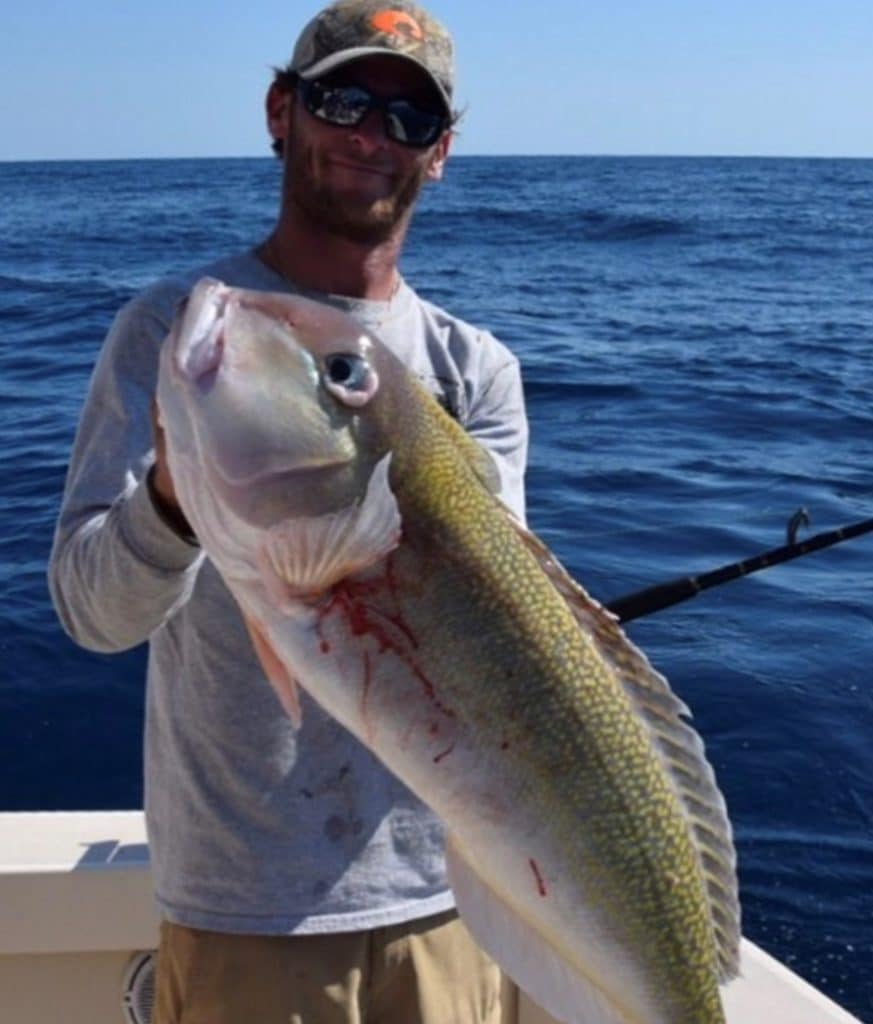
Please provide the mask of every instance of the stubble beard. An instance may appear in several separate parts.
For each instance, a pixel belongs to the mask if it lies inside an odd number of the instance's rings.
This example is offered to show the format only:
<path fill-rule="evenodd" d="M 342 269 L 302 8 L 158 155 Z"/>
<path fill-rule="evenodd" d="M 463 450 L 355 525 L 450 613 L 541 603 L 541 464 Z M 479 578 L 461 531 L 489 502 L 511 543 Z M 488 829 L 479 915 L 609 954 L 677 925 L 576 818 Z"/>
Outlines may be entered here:
<path fill-rule="evenodd" d="M 289 148 L 285 169 L 285 201 L 294 205 L 312 223 L 336 236 L 358 244 L 375 245 L 388 241 L 399 229 L 407 224 L 415 202 L 426 179 L 427 166 L 423 164 L 407 175 L 390 195 L 368 202 L 353 202 L 318 179 L 313 167 L 315 156 L 309 148 L 298 145 Z"/>

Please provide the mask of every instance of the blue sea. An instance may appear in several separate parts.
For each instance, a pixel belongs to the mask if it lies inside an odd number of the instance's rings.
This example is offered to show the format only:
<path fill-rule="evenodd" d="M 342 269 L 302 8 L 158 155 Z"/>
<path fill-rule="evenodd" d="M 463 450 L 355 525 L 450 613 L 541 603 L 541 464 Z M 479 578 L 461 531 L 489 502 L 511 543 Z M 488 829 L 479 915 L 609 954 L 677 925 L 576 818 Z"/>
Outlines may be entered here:
<path fill-rule="evenodd" d="M 532 435 L 529 481 L 529 521 L 589 591 L 604 601 L 676 576 L 702 572 L 783 544 L 787 520 L 802 507 L 812 519 L 801 538 L 873 515 L 873 161 L 670 158 L 458 157 L 421 202 L 404 257 L 404 273 L 423 295 L 492 330 L 516 352 L 523 364 Z M 50 606 L 44 574 L 69 451 L 91 368 L 113 314 L 128 297 L 156 277 L 252 244 L 272 227 L 279 184 L 278 162 L 267 159 L 0 164 L 0 579 L 5 597 L 0 610 L 0 810 L 140 807 L 144 651 L 101 657 L 79 650 L 63 635 Z M 736 833 L 746 934 L 868 1023 L 873 1015 L 873 533 L 717 589 L 629 625 L 629 632 L 692 708 L 727 798 Z"/>

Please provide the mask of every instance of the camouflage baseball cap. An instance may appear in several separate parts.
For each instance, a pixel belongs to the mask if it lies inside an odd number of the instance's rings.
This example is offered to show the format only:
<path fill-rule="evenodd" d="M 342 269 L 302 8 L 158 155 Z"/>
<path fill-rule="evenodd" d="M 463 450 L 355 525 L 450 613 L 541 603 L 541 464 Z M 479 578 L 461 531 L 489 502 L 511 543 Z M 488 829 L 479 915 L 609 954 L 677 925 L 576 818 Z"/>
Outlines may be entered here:
<path fill-rule="evenodd" d="M 366 56 L 392 54 L 415 63 L 428 74 L 445 105 L 447 114 L 451 112 L 454 72 L 452 39 L 446 29 L 421 7 L 407 0 L 337 0 L 314 17 L 304 28 L 296 44 L 288 69 L 308 80 L 321 76 L 347 63 Z"/>

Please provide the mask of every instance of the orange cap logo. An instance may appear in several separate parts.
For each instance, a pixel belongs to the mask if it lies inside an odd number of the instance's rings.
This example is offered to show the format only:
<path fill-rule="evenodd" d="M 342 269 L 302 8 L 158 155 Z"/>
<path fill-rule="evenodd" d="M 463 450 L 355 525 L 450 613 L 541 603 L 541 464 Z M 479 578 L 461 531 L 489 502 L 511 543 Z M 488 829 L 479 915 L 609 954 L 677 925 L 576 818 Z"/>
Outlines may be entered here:
<path fill-rule="evenodd" d="M 392 35 L 405 40 L 424 40 L 424 33 L 417 21 L 408 13 L 401 11 L 387 9 L 378 12 L 372 16 L 371 23 L 374 28 L 387 35 Z"/>

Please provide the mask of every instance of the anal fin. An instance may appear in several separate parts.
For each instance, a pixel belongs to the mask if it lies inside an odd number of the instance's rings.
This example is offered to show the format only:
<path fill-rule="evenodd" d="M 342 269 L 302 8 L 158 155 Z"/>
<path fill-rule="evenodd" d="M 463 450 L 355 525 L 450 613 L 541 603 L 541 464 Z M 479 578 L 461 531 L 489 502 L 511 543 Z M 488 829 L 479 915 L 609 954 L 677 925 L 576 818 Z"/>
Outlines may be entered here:
<path fill-rule="evenodd" d="M 575 970 L 532 926 L 495 892 L 462 854 L 449 836 L 446 848 L 448 875 L 460 915 L 479 945 L 495 959 L 508 976 L 548 1013 L 563 1024 L 643 1024 L 614 1005 L 592 981 Z"/>
<path fill-rule="evenodd" d="M 297 683 L 275 651 L 261 624 L 248 615 L 243 615 L 244 621 L 252 641 L 255 652 L 269 680 L 273 686 L 283 707 L 297 729 L 302 725 L 302 712 L 298 687 Z"/>

